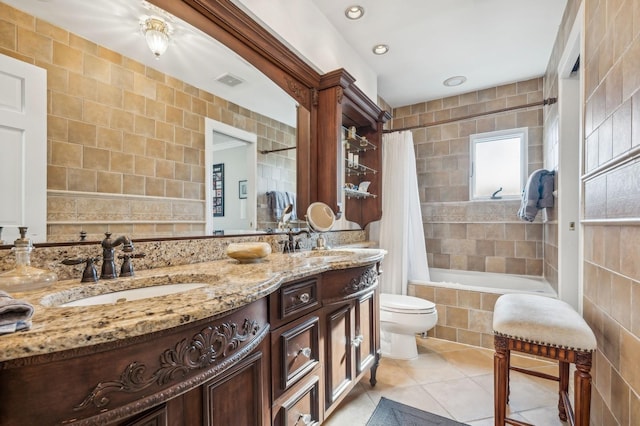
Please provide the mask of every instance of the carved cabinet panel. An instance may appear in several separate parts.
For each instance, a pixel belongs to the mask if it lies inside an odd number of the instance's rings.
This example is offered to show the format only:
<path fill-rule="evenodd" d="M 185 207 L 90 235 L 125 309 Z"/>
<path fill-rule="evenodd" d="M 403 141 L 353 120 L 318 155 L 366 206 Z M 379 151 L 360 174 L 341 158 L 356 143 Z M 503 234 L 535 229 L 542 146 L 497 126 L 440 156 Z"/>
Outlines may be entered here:
<path fill-rule="evenodd" d="M 134 419 L 141 413 L 166 403 L 171 417 L 171 407 L 181 410 L 182 395 L 218 376 L 253 352 L 269 333 L 266 300 L 262 299 L 224 317 L 204 320 L 181 327 L 96 347 L 75 350 L 6 362 L 0 365 L 0 425 L 12 426 L 72 423 L 80 425 L 105 424 L 120 424 L 127 419 Z M 160 415 L 153 421 L 163 422 Z"/>

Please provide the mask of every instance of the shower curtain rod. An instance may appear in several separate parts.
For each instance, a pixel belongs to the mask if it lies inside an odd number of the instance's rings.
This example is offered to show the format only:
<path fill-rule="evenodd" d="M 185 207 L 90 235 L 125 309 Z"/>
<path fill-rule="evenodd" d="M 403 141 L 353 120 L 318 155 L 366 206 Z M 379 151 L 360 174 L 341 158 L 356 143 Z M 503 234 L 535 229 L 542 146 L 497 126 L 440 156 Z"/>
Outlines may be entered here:
<path fill-rule="evenodd" d="M 426 124 L 388 130 L 383 130 L 383 133 L 389 133 L 430 127 L 473 118 L 488 115 L 511 111 L 513 110 L 533 107 L 538 106 L 551 105 L 557 102 L 557 98 L 553 97 L 541 101 L 522 105 L 503 108 L 495 110 L 466 115 L 466 116 L 447 119 Z"/>
<path fill-rule="evenodd" d="M 279 149 L 268 150 L 264 150 L 258 151 L 262 154 L 266 154 L 283 151 L 294 149 L 298 148 L 296 146 L 292 146 L 292 147 L 283 148 Z"/>

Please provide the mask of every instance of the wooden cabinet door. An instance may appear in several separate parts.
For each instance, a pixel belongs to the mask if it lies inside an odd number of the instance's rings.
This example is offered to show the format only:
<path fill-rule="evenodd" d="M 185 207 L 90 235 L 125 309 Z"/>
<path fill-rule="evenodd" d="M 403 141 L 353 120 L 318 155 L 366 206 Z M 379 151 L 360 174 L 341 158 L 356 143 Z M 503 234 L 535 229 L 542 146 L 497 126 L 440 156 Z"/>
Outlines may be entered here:
<path fill-rule="evenodd" d="M 259 350 L 250 355 L 230 371 L 215 379 L 210 383 L 204 384 L 202 389 L 203 401 L 203 410 L 204 424 L 211 426 L 233 425 L 242 426 L 264 426 L 270 423 L 270 410 L 265 386 L 267 382 L 266 375 L 268 371 L 268 358 L 263 350 Z"/>
<path fill-rule="evenodd" d="M 325 407 L 329 408 L 344 393 L 348 391 L 355 377 L 355 371 L 353 363 L 353 343 L 355 328 L 353 302 L 344 304 L 330 305 L 327 310 L 325 320 L 326 368 L 325 381 L 326 385 L 325 400 Z"/>
<path fill-rule="evenodd" d="M 376 304 L 375 293 L 372 292 L 359 298 L 356 302 L 354 307 L 355 311 L 355 331 L 354 342 L 355 360 L 356 376 L 358 376 L 365 370 L 371 367 L 376 359 Z"/>
<path fill-rule="evenodd" d="M 283 402 L 274 407 L 274 413 L 275 417 L 273 426 L 315 426 L 319 424 L 321 420 L 321 401 L 320 397 L 321 391 L 321 381 L 319 375 L 311 374 L 293 388 L 288 398 Z"/>

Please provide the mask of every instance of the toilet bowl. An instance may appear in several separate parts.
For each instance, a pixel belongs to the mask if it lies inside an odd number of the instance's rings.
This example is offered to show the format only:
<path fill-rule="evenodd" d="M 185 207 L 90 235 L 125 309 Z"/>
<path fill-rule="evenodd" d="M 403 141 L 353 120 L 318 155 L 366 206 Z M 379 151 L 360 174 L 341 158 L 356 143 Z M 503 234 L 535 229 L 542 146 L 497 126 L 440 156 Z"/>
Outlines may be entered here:
<path fill-rule="evenodd" d="M 396 359 L 411 359 L 418 356 L 415 334 L 427 332 L 437 324 L 437 311 L 434 303 L 426 300 L 411 296 L 381 293 L 380 298 L 380 320 L 381 350 L 384 357 Z"/>

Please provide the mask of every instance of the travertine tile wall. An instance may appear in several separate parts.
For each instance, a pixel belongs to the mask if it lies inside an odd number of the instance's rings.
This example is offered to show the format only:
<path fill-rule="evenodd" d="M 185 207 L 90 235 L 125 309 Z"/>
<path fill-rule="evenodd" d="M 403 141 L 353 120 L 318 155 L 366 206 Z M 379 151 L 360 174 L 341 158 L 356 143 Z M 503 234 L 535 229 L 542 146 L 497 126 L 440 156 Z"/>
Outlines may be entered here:
<path fill-rule="evenodd" d="M 585 20 L 584 32 L 585 52 L 581 62 L 584 66 L 585 88 L 583 162 L 583 292 L 583 315 L 596 334 L 598 345 L 594 358 L 591 425 L 637 425 L 640 418 L 640 364 L 637 357 L 640 352 L 640 182 L 640 55 L 640 2 L 633 0 L 585 0 L 584 4 Z M 557 94 L 557 64 L 581 3 L 577 0 L 569 0 L 545 79 L 545 96 Z"/>
<path fill-rule="evenodd" d="M 430 336 L 471 345 L 493 348 L 493 330 L 492 326 L 494 305 L 500 294 L 423 285 L 415 285 L 409 284 L 408 295 L 425 299 L 435 303 L 438 314 L 438 324 L 427 333 Z"/>
<path fill-rule="evenodd" d="M 204 232 L 205 209 L 204 198 L 204 116 L 258 134 L 258 150 L 295 145 L 295 129 L 241 107 L 53 25 L 0 2 L 0 53 L 47 69 L 48 131 L 48 241 L 76 240 L 81 229 L 89 233 L 89 238 L 102 235 L 106 230 L 142 237 L 177 235 L 198 235 Z M 258 173 L 261 179 L 257 186 L 265 191 L 271 188 L 295 188 L 295 150 L 291 153 L 259 155 Z"/>
<path fill-rule="evenodd" d="M 533 224 L 518 221 L 516 214 L 520 204 L 519 200 L 481 201 L 469 201 L 470 134 L 523 127 L 529 128 L 528 173 L 542 167 L 542 135 L 543 115 L 541 107 L 531 107 L 496 114 L 482 115 L 478 117 L 413 130 L 419 188 L 429 263 L 431 267 L 535 275 L 543 275 L 543 257 L 541 213 Z M 397 108 L 393 112 L 392 129 L 436 123 L 445 120 L 542 101 L 542 77 L 501 86 Z"/>

